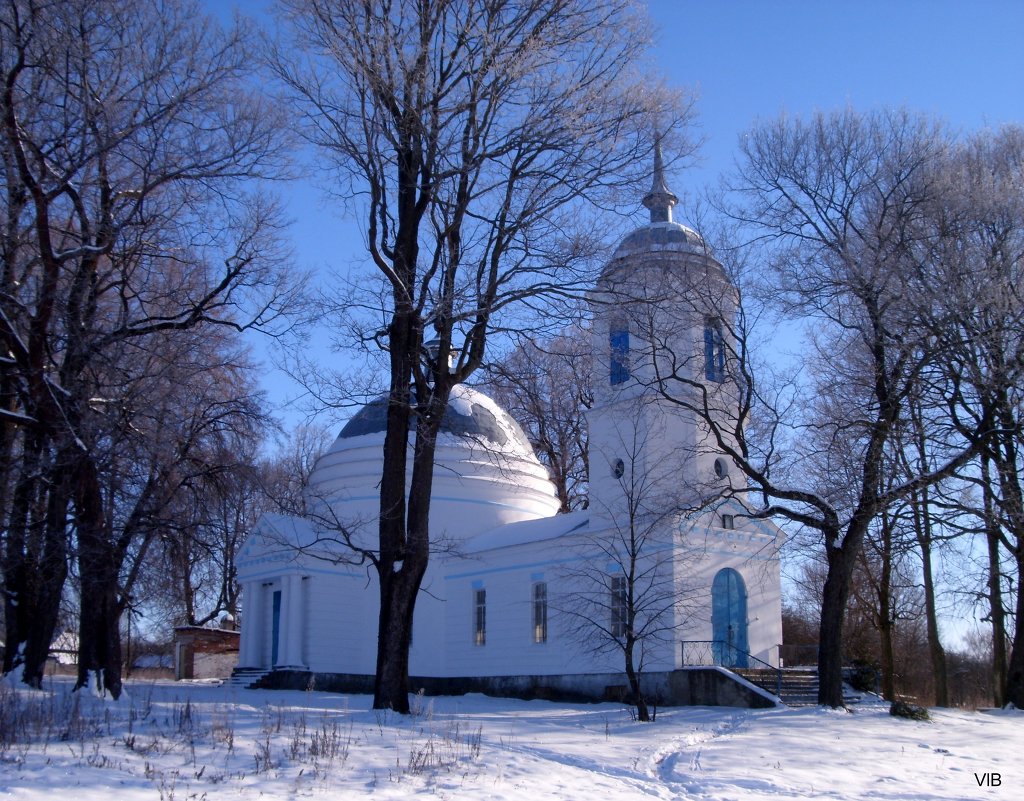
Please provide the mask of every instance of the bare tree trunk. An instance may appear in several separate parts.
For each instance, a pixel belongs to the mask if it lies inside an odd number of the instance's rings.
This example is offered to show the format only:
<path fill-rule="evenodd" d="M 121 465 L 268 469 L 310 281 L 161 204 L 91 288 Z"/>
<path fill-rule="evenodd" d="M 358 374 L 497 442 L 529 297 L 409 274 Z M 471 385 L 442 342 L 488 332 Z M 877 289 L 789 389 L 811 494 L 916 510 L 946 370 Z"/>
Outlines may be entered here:
<path fill-rule="evenodd" d="M 25 657 L 26 681 L 36 687 L 40 686 L 50 647 L 57 629 L 62 595 L 68 572 L 67 542 L 68 479 L 58 462 L 50 482 L 41 553 L 38 560 L 36 581 L 38 587 L 34 616 L 26 643 Z"/>
<path fill-rule="evenodd" d="M 423 570 L 417 578 L 407 566 L 388 579 L 382 573 L 381 580 L 381 610 L 379 622 L 378 655 L 374 700 L 374 709 L 390 709 L 403 714 L 409 714 L 409 650 L 411 639 L 414 605 Z"/>
<path fill-rule="evenodd" d="M 1008 673 L 1006 625 L 1002 594 L 998 530 L 994 530 L 993 522 L 989 518 L 986 522 L 988 553 L 988 588 L 989 616 L 992 626 L 992 658 L 993 702 L 995 706 L 1002 707 L 1005 703 L 1004 691 L 1006 686 Z"/>
<path fill-rule="evenodd" d="M 818 662 L 819 684 L 818 703 L 835 708 L 844 707 L 843 688 L 843 628 L 853 571 L 860 543 L 853 544 L 850 540 L 854 535 L 849 531 L 842 546 L 830 545 L 826 547 L 828 569 L 822 596 Z M 833 543 L 839 540 L 836 532 L 829 541 Z"/>
<path fill-rule="evenodd" d="M 1011 704 L 1018 709 L 1024 709 L 1024 623 L 1024 594 L 1018 587 L 1016 606 L 1016 623 L 1008 665 L 1003 703 L 1007 705 Z M 1015 556 L 1018 577 L 1024 575 L 1024 552 L 1019 547 Z"/>
<path fill-rule="evenodd" d="M 421 583 L 426 570 L 429 554 L 427 516 L 431 483 L 426 482 L 427 504 L 417 495 L 420 488 L 414 480 L 410 499 L 405 546 L 393 557 L 381 559 L 379 569 L 381 604 L 379 623 L 377 665 L 373 705 L 375 709 L 391 709 L 402 714 L 409 713 L 409 654 L 415 604 Z M 421 466 L 422 459 L 418 435 L 414 460 L 414 475 Z M 429 445 L 429 470 L 433 469 L 433 447 Z M 404 485 L 405 479 L 404 470 L 401 479 Z"/>
<path fill-rule="evenodd" d="M 927 637 L 935 690 L 934 705 L 941 707 L 949 706 L 948 676 L 945 649 L 942 644 L 937 619 L 936 598 L 931 559 L 931 543 L 925 540 L 921 542 Z"/>
<path fill-rule="evenodd" d="M 841 556 L 834 556 L 829 552 L 829 570 L 823 590 L 819 636 L 818 672 L 819 676 L 819 687 L 818 704 L 841 708 L 844 704 L 842 691 L 843 643 L 843 627 L 846 604 L 849 592 L 848 581 L 844 582 L 839 576 Z M 833 569 L 833 561 L 838 566 Z"/>
<path fill-rule="evenodd" d="M 15 490 L 4 558 L 6 643 L 3 668 L 6 673 L 21 663 L 23 682 L 37 688 L 41 686 L 50 647 L 58 623 L 61 599 L 67 576 L 67 545 L 68 475 L 58 458 L 56 464 L 41 458 L 43 439 L 34 437 L 22 460 L 22 472 Z"/>
<path fill-rule="evenodd" d="M 406 470 L 411 396 L 408 377 L 412 372 L 411 358 L 418 353 L 418 347 L 407 347 L 398 360 L 398 371 L 405 370 L 404 378 L 406 402 L 390 404 L 388 429 L 385 440 L 385 452 L 389 450 L 388 441 L 396 428 L 390 422 L 392 411 L 400 421 L 405 436 L 395 436 L 394 448 L 402 447 L 401 453 L 392 452 L 393 464 L 386 466 L 381 495 L 381 550 L 378 566 L 380 585 L 380 610 L 374 708 L 388 708 L 403 714 L 409 713 L 409 656 L 415 603 L 428 565 L 430 548 L 429 513 L 437 436 L 451 388 L 438 380 L 433 388 L 420 387 L 415 400 L 422 413 L 417 416 L 411 482 L 406 490 Z M 422 338 L 411 317 L 405 320 L 398 318 L 392 330 L 405 327 L 409 341 L 417 342 Z M 385 538 L 385 509 L 391 512 L 387 525 L 389 536 Z M 429 402 L 423 404 L 429 390 Z"/>
<path fill-rule="evenodd" d="M 118 594 L 121 561 L 106 529 L 101 490 L 95 468 L 89 459 L 81 459 L 77 468 L 75 500 L 79 552 L 80 600 L 79 662 L 76 690 L 93 684 L 93 690 L 109 692 L 115 700 L 120 697 L 122 686 L 122 656 L 120 630 L 120 608 Z"/>
<path fill-rule="evenodd" d="M 399 568 L 394 560 L 390 571 L 380 568 L 380 605 L 377 662 L 374 696 L 374 709 L 390 709 L 403 714 L 409 713 L 409 654 L 415 603 L 428 562 L 428 549 L 424 547 L 407 548 Z M 409 539 L 426 540 L 426 530 L 410 527 Z"/>
<path fill-rule="evenodd" d="M 1024 708 L 1024 623 L 1024 592 L 1020 592 L 1019 581 L 1024 574 L 1024 497 L 1017 468 L 1018 459 L 1013 429 L 1003 429 L 1009 432 L 997 446 L 1000 450 L 1000 457 L 997 463 L 1001 498 L 1000 509 L 1008 531 L 1005 539 L 994 521 L 989 530 L 990 591 L 999 603 L 999 627 L 1003 638 L 1000 651 L 994 650 L 994 667 L 997 671 L 1001 660 L 1006 660 L 1005 619 L 1001 597 L 999 547 L 1000 538 L 1007 545 L 1014 559 L 1018 584 L 1015 613 L 1015 627 L 1005 671 L 1002 698 L 997 698 L 1000 706 L 1012 704 L 1017 708 Z M 1006 414 L 1001 421 L 1005 427 L 1010 421 Z M 995 637 L 996 621 L 993 619 L 994 647 L 997 643 Z"/>
<path fill-rule="evenodd" d="M 1024 618 L 1024 594 L 1018 590 L 1024 567 L 1024 496 L 1019 469 L 1020 460 L 1017 437 L 1018 424 L 1015 405 L 1009 396 L 1008 387 L 999 387 L 994 401 L 999 427 L 997 433 L 992 436 L 989 450 L 986 455 L 992 459 L 998 473 L 999 496 L 993 500 L 998 504 L 998 521 L 994 516 L 988 533 L 999 537 L 999 542 L 990 543 L 990 588 L 997 589 L 1001 573 L 998 555 L 998 546 L 1000 540 L 1013 556 L 1018 588 L 1016 603 L 1015 629 L 1006 670 L 1002 705 L 1012 704 L 1018 708 L 1024 708 L 1024 626 L 1021 622 Z M 1006 653 L 1004 641 L 1002 654 L 993 654 L 997 659 Z M 1005 617 L 1001 617 L 1002 628 L 1005 632 Z"/>
<path fill-rule="evenodd" d="M 627 639 L 625 647 L 625 670 L 630 689 L 631 699 L 637 710 L 637 719 L 642 722 L 650 722 L 650 712 L 642 690 L 640 676 L 634 664 L 634 655 L 635 639 L 631 634 L 627 634 Z"/>
<path fill-rule="evenodd" d="M 411 411 L 410 377 L 413 369 L 410 353 L 414 339 L 413 313 L 407 302 L 397 306 L 389 331 L 391 378 L 381 484 L 379 530 L 380 547 L 378 569 L 380 601 L 377 656 L 373 708 L 391 709 L 404 714 L 408 713 L 408 649 L 412 612 L 407 574 L 402 576 L 406 554 L 406 504 L 407 494 L 406 479 Z"/>
<path fill-rule="evenodd" d="M 941 641 L 937 619 L 936 598 L 932 564 L 932 553 L 933 531 L 930 504 L 930 495 L 926 487 L 919 495 L 915 494 L 911 500 L 915 532 L 921 555 L 928 646 L 935 690 L 934 702 L 936 706 L 943 707 L 949 706 L 949 696 L 946 657 Z"/>
<path fill-rule="evenodd" d="M 878 616 L 877 621 L 880 638 L 881 676 L 881 687 L 883 698 L 890 701 L 895 700 L 895 675 L 894 630 L 895 624 L 892 606 L 892 569 L 893 535 L 890 514 L 883 512 L 881 519 L 882 536 L 881 551 L 881 565 L 878 586 L 877 611 Z"/>
<path fill-rule="evenodd" d="M 67 544 L 66 521 L 68 505 L 67 473 L 59 464 L 44 465 L 42 437 L 32 436 L 27 444 L 21 466 L 21 472 L 15 489 L 4 557 L 6 642 L 3 669 L 6 674 L 20 663 L 24 683 L 37 688 L 41 686 L 50 647 L 57 627 L 61 598 L 67 575 Z"/>
<path fill-rule="evenodd" d="M 41 466 L 42 437 L 33 431 L 24 445 L 19 473 L 12 495 L 11 509 L 6 524 L 3 569 L 5 597 L 5 630 L 4 673 L 10 672 L 16 665 L 24 662 L 25 644 L 30 632 L 37 596 L 36 574 L 27 557 L 31 513 L 34 506 L 33 500 L 39 489 L 38 477 Z M 34 669 L 24 679 L 33 686 Z"/>
<path fill-rule="evenodd" d="M 932 548 L 934 533 L 930 487 L 925 487 L 910 494 L 908 502 L 912 517 L 912 525 L 921 556 L 927 639 L 934 686 L 934 702 L 936 706 L 945 707 L 949 705 L 949 695 L 946 656 L 941 640 L 937 619 L 936 596 L 932 560 Z M 917 399 L 911 399 L 908 408 L 917 460 L 917 471 L 910 461 L 910 454 L 907 449 L 900 451 L 909 475 L 928 470 L 929 440 L 921 404 Z"/>

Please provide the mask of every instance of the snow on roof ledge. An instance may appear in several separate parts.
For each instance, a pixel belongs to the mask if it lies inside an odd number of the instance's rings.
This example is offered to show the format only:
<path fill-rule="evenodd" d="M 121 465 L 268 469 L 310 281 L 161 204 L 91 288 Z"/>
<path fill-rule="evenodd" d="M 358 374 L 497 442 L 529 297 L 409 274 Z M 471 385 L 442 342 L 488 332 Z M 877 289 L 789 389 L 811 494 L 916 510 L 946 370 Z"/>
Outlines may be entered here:
<path fill-rule="evenodd" d="M 343 572 L 351 570 L 351 553 L 329 532 L 321 531 L 307 518 L 267 513 L 261 517 L 253 531 L 246 540 L 236 560 L 239 580 L 251 580 L 259 576 L 302 570 L 314 566 L 321 572 Z"/>
<path fill-rule="evenodd" d="M 506 524 L 484 532 L 466 541 L 463 550 L 468 553 L 476 553 L 501 548 L 554 539 L 584 528 L 589 524 L 589 512 L 584 510 L 560 514 L 549 517 Z"/>

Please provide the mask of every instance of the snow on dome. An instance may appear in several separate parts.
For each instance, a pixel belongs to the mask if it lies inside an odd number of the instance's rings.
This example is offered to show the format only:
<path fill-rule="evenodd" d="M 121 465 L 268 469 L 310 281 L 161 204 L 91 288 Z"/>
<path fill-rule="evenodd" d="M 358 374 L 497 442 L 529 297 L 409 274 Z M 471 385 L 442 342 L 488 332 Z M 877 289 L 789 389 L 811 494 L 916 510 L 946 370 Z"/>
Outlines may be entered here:
<path fill-rule="evenodd" d="M 631 232 L 621 241 L 609 262 L 602 271 L 599 281 L 615 280 L 633 274 L 638 267 L 646 267 L 638 257 L 659 257 L 664 261 L 678 262 L 677 255 L 699 257 L 705 269 L 710 268 L 724 276 L 720 265 L 711 255 L 701 235 L 691 228 L 673 220 L 672 211 L 678 200 L 669 188 L 664 173 L 660 136 L 655 139 L 653 177 L 651 189 L 640 202 L 650 211 L 650 222 Z"/>
<path fill-rule="evenodd" d="M 533 456 L 533 451 L 526 436 L 517 422 L 491 399 L 482 393 L 463 385 L 456 385 L 452 390 L 441 428 L 442 433 L 472 439 L 491 448 L 525 457 Z M 339 438 L 349 438 L 386 432 L 387 396 L 381 396 L 368 403 L 352 417 L 339 434 Z M 413 417 L 410 422 L 411 428 L 415 421 Z"/>
<path fill-rule="evenodd" d="M 653 268 L 657 265 L 672 272 L 696 268 L 702 273 L 707 273 L 728 280 L 721 265 L 711 254 L 700 234 L 691 228 L 676 222 L 653 222 L 632 231 L 621 241 L 612 258 L 601 272 L 598 286 L 636 278 L 637 274 Z"/>
<path fill-rule="evenodd" d="M 560 505 L 545 467 L 539 462 L 519 424 L 486 395 L 463 385 L 454 386 L 437 443 L 431 506 L 431 535 L 462 539 L 505 523 L 548 517 L 556 513 Z M 367 534 L 376 533 L 386 420 L 386 398 L 374 399 L 351 418 L 329 449 L 320 457 L 310 477 L 308 493 L 312 503 L 328 503 L 337 519 L 355 521 Z"/>
<path fill-rule="evenodd" d="M 659 252 L 679 252 L 706 255 L 707 249 L 704 240 L 695 230 L 677 222 L 654 222 L 636 229 L 624 238 L 614 253 L 613 260 L 640 253 Z"/>

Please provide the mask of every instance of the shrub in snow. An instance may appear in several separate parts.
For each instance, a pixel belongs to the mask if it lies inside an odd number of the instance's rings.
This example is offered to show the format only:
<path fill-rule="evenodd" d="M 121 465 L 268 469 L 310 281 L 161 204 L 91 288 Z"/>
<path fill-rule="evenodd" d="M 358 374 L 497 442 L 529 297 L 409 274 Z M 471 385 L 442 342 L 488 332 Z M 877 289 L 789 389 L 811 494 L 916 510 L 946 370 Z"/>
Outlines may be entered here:
<path fill-rule="evenodd" d="M 926 708 L 903 701 L 896 700 L 890 705 L 890 715 L 915 720 L 930 720 L 929 714 Z"/>
<path fill-rule="evenodd" d="M 853 666 L 844 670 L 844 679 L 855 691 L 866 693 L 874 693 L 878 691 L 879 670 L 872 664 L 855 660 Z"/>

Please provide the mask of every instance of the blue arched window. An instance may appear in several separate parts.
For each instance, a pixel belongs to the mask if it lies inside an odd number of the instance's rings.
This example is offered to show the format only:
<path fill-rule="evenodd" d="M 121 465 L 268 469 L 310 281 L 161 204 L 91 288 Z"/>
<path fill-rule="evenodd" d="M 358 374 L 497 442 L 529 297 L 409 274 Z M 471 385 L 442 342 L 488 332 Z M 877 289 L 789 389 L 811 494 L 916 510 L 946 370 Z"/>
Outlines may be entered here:
<path fill-rule="evenodd" d="M 725 381 L 725 344 L 720 320 L 709 319 L 705 322 L 704 335 L 705 369 L 704 369 L 706 380 L 720 383 Z"/>
<path fill-rule="evenodd" d="M 629 333 L 626 324 L 621 322 L 612 322 L 609 331 L 610 373 L 610 385 L 616 385 L 624 383 L 630 378 L 629 363 Z"/>

